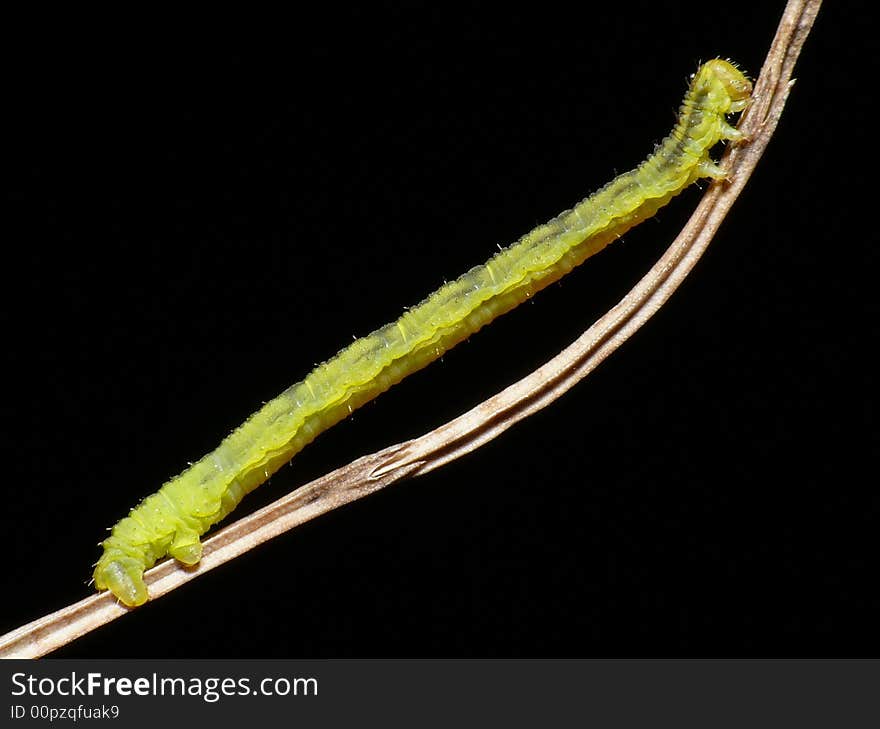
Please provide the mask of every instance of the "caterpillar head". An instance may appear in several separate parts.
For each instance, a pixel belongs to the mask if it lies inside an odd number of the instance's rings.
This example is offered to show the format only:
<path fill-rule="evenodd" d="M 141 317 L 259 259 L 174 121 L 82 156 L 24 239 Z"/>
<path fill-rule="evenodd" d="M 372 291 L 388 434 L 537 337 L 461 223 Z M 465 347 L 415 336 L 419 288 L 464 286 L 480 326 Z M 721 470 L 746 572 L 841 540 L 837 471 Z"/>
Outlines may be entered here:
<path fill-rule="evenodd" d="M 693 83 L 694 88 L 705 87 L 718 111 L 724 114 L 728 114 L 742 111 L 747 106 L 752 90 L 752 82 L 732 63 L 722 59 L 714 59 L 702 65 L 695 76 Z"/>

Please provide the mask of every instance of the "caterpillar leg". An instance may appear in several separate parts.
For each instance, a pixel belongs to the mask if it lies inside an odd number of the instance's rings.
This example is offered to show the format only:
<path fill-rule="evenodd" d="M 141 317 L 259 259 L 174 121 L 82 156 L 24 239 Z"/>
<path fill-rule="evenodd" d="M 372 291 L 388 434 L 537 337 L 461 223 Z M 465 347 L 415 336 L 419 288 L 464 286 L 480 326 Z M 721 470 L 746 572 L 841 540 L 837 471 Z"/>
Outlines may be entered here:
<path fill-rule="evenodd" d="M 706 159 L 700 163 L 698 169 L 699 173 L 698 177 L 707 177 L 717 181 L 725 181 L 729 180 L 728 173 L 716 163 L 710 159 Z"/>
<path fill-rule="evenodd" d="M 728 140 L 735 143 L 740 142 L 747 141 L 746 135 L 738 129 L 730 124 L 725 120 L 721 120 L 720 123 L 721 139 Z"/>
<path fill-rule="evenodd" d="M 197 564 L 200 561 L 202 553 L 202 545 L 199 538 L 199 534 L 195 531 L 190 529 L 178 529 L 175 534 L 174 539 L 168 551 L 169 555 L 185 565 L 190 566 Z"/>
<path fill-rule="evenodd" d="M 93 577 L 98 590 L 110 590 L 121 602 L 130 607 L 144 604 L 148 598 L 148 592 L 143 577 L 145 566 L 141 561 L 121 553 L 115 555 L 105 552 L 96 566 Z"/>
<path fill-rule="evenodd" d="M 148 600 L 149 596 L 143 576 L 146 569 L 153 564 L 155 560 L 147 562 L 123 551 L 117 543 L 104 551 L 94 570 L 93 579 L 98 590 L 109 590 L 123 603 L 130 607 L 142 605 Z M 190 529 L 179 529 L 175 532 L 173 540 L 167 550 L 168 554 L 183 564 L 190 566 L 198 563 L 202 553 L 202 546 L 197 533 Z"/>

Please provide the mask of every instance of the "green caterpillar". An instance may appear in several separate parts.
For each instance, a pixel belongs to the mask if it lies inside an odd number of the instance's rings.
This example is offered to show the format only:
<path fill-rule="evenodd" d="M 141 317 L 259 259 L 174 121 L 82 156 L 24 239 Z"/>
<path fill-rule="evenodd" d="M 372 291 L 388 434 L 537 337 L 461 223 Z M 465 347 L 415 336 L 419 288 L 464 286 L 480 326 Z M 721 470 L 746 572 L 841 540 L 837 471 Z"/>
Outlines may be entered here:
<path fill-rule="evenodd" d="M 267 404 L 223 440 L 217 448 L 149 496 L 113 527 L 93 574 L 97 589 L 108 589 L 128 607 L 143 604 L 149 597 L 142 573 L 167 554 L 186 565 L 197 564 L 201 556 L 200 536 L 231 512 L 246 494 L 258 486 L 318 435 L 408 375 L 419 370 L 499 316 L 553 282 L 656 211 L 698 178 L 724 179 L 724 172 L 710 159 L 709 150 L 721 140 L 741 141 L 742 135 L 726 121 L 725 115 L 743 110 L 751 94 L 751 83 L 732 63 L 717 58 L 702 65 L 691 80 L 673 131 L 639 167 L 619 176 L 584 201 L 538 227 L 482 264 L 442 287 L 393 322 L 352 343 Z"/>

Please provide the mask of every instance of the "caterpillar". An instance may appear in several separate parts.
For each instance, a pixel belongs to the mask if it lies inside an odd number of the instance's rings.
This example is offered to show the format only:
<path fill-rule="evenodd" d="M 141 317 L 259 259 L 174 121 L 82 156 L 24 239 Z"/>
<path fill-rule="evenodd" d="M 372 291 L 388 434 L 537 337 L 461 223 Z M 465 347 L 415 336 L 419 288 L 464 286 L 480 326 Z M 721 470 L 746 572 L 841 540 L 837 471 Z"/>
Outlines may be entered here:
<path fill-rule="evenodd" d="M 743 135 L 727 122 L 726 115 L 744 110 L 751 95 L 751 82 L 733 63 L 716 58 L 702 65 L 692 77 L 673 130 L 635 170 L 621 174 L 589 197 L 496 253 L 490 260 L 446 284 L 391 323 L 350 344 L 248 418 L 212 451 L 146 498 L 113 527 L 92 575 L 98 591 L 108 589 L 126 606 L 139 606 L 149 599 L 143 572 L 168 554 L 185 565 L 196 565 L 201 557 L 200 536 L 230 513 L 248 492 L 260 485 L 315 437 L 410 374 L 422 368 L 502 314 L 555 281 L 635 225 L 649 217 L 698 178 L 725 179 L 725 174 L 708 153 L 720 140 L 741 141 Z"/>

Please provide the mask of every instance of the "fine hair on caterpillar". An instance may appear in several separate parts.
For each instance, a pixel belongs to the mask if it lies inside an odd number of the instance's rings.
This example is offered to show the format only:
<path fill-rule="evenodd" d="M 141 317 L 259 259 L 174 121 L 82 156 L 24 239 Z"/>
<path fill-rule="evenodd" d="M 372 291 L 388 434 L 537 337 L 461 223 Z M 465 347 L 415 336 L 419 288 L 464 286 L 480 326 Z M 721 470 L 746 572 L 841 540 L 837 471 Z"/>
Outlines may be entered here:
<path fill-rule="evenodd" d="M 149 597 L 142 573 L 165 555 L 187 565 L 197 565 L 201 556 L 201 535 L 231 512 L 248 492 L 257 487 L 318 435 L 413 372 L 419 370 L 496 318 L 558 279 L 657 210 L 699 178 L 724 179 L 725 173 L 710 159 L 709 150 L 722 140 L 740 141 L 743 137 L 726 119 L 726 115 L 744 110 L 751 92 L 751 82 L 731 63 L 717 58 L 702 65 L 691 80 L 672 131 L 639 167 L 620 175 L 580 203 L 539 226 L 490 259 L 443 286 L 389 324 L 350 344 L 261 408 L 224 439 L 219 446 L 149 496 L 114 526 L 93 573 L 97 589 L 108 589 L 127 606 L 142 605 Z"/>

